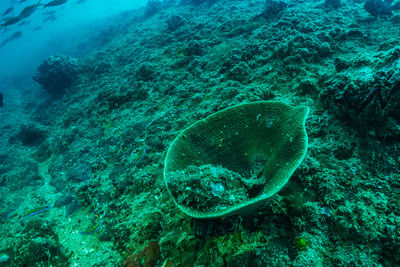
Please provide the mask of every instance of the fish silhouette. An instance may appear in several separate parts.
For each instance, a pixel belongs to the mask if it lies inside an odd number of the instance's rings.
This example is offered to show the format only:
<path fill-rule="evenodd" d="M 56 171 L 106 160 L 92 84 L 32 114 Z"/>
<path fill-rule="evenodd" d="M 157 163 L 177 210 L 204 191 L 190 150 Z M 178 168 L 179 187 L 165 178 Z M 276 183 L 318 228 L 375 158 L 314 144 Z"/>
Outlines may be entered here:
<path fill-rule="evenodd" d="M 3 28 L 8 26 L 11 25 L 18 23 L 21 19 L 18 17 L 11 17 L 9 18 L 4 22 L 0 25 L 2 28 L 3 26 Z"/>
<path fill-rule="evenodd" d="M 43 23 L 45 23 L 49 21 L 55 21 L 56 19 L 57 18 L 53 15 L 49 15 L 51 16 L 47 16 L 47 17 L 43 19 Z"/>
<path fill-rule="evenodd" d="M 36 4 L 25 7 L 21 12 L 18 17 L 19 17 L 21 21 L 23 19 L 27 17 L 28 17 L 34 13 L 35 11 L 41 4 L 40 5 L 41 0 L 39 0 Z"/>
<path fill-rule="evenodd" d="M 0 45 L 1 46 L 3 46 L 9 42 L 17 39 L 21 37 L 22 36 L 22 32 L 20 31 L 18 31 L 16 32 L 9 37 L 4 40 Z"/>
<path fill-rule="evenodd" d="M 14 9 L 15 8 L 11 7 L 7 9 L 3 14 L 3 16 L 10 14 Z"/>
<path fill-rule="evenodd" d="M 56 6 L 61 5 L 67 2 L 67 0 L 54 0 L 44 5 L 44 7 Z"/>

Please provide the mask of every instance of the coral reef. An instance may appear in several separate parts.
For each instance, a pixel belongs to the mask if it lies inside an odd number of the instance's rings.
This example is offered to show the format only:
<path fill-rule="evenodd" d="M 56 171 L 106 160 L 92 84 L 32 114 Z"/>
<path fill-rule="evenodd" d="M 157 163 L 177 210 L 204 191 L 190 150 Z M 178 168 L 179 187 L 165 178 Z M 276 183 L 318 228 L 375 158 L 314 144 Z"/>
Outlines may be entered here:
<path fill-rule="evenodd" d="M 159 0 L 149 0 L 145 8 L 144 15 L 146 18 L 149 17 L 150 17 L 157 13 L 161 8 L 162 2 Z"/>
<path fill-rule="evenodd" d="M 61 246 L 60 241 L 56 233 L 52 229 L 55 225 L 48 224 L 44 224 L 43 221 L 37 220 L 33 220 L 28 222 L 21 233 L 24 237 L 20 239 L 15 243 L 10 245 L 6 248 L 1 250 L 0 254 L 8 256 L 3 258 L 8 266 L 33 266 L 40 265 L 47 266 L 55 264 L 68 265 L 69 261 L 66 250 Z"/>
<path fill-rule="evenodd" d="M 345 74 L 339 75 L 330 81 L 330 85 L 322 91 L 320 97 L 327 107 L 343 120 L 351 124 L 356 125 L 360 133 L 372 133 L 382 139 L 396 139 L 400 138 L 400 118 L 397 111 L 400 107 L 399 105 L 400 101 L 399 79 L 400 75 L 400 60 L 396 59 L 393 63 L 386 65 L 374 72 L 370 70 L 366 73 L 355 76 L 346 72 Z"/>
<path fill-rule="evenodd" d="M 184 26 L 185 22 L 185 21 L 181 16 L 177 15 L 171 15 L 173 16 L 169 17 L 167 21 L 166 20 L 168 30 L 173 31 L 175 31 L 181 27 Z"/>
<path fill-rule="evenodd" d="M 78 60 L 68 56 L 64 56 L 58 55 L 56 56 L 52 56 L 47 59 L 40 64 L 34 77 L 32 78 L 36 81 L 42 86 L 44 90 L 52 96 L 59 96 L 65 93 L 65 92 L 76 80 L 79 73 L 80 72 Z"/>
<path fill-rule="evenodd" d="M 277 15 L 287 7 L 287 3 L 284 1 L 266 0 L 265 5 L 264 11 L 261 14 L 261 16 L 268 19 Z"/>
<path fill-rule="evenodd" d="M 341 0 L 325 0 L 325 6 L 334 8 L 338 8 L 342 6 Z"/>
<path fill-rule="evenodd" d="M 39 145 L 45 141 L 46 137 L 46 130 L 39 126 L 32 124 L 28 124 L 30 125 L 22 125 L 18 131 L 17 133 L 9 138 L 9 143 L 14 143 L 18 142 L 25 146 L 32 146 Z"/>
<path fill-rule="evenodd" d="M 122 14 L 107 22 L 102 29 L 94 29 L 70 54 L 81 58 L 54 56 L 43 62 L 35 78 L 51 96 L 69 96 L 47 98 L 32 80 L 9 85 L 5 106 L 1 110 L 0 143 L 0 265 L 11 266 L 204 266 L 400 266 L 400 179 L 397 166 L 400 158 L 399 96 L 400 70 L 400 23 L 398 10 L 391 8 L 391 15 L 377 14 L 378 19 L 366 11 L 362 0 L 333 1 L 196 0 L 149 1 L 148 6 Z M 167 150 L 180 132 L 196 122 L 230 107 L 262 100 L 282 102 L 291 106 L 307 106 L 311 110 L 305 124 L 308 137 L 308 151 L 284 187 L 248 216 L 233 216 L 228 218 L 192 219 L 178 209 L 163 179 Z M 197 151 L 205 155 L 203 164 L 193 166 L 214 165 L 204 173 L 215 174 L 221 161 L 234 162 L 239 159 L 239 143 L 248 148 L 248 142 L 240 142 L 226 150 L 226 156 L 215 157 L 210 147 L 199 145 L 199 150 L 190 150 L 181 158 L 187 160 Z M 201 197 L 211 205 L 214 200 L 228 197 L 230 183 L 207 176 L 209 183 L 197 183 L 207 190 Z M 212 131 L 223 136 L 229 124 L 225 123 L 216 128 L 210 127 L 193 143 L 202 144 Z M 185 181 L 174 181 L 180 190 L 191 194 L 181 200 L 193 201 L 197 196 Z M 270 170 L 280 169 L 284 164 L 278 160 Z M 216 146 L 223 144 L 218 137 L 209 141 Z M 262 164 L 254 164 L 256 175 L 262 171 Z M 240 118 L 238 124 L 243 130 L 246 121 Z M 288 137 L 286 133 L 279 132 L 276 136 Z M 198 173 L 191 178 L 203 177 Z"/>
<path fill-rule="evenodd" d="M 125 262 L 124 266 L 129 267 L 151 267 L 156 266 L 157 261 L 160 259 L 160 249 L 159 245 L 157 241 L 152 241 L 142 250 L 128 257 Z"/>

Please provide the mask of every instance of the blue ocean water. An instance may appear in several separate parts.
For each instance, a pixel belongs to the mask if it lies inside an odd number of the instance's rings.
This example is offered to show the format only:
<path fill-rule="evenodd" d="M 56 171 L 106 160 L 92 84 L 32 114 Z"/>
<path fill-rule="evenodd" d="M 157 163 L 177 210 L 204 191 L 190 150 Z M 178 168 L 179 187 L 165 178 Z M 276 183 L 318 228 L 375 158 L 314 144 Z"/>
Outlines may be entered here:
<path fill-rule="evenodd" d="M 118 0 L 110 2 L 101 0 L 99 1 L 88 0 L 84 1 L 74 0 L 70 0 L 55 6 L 43 6 L 53 1 L 37 1 L 28 0 L 21 2 L 18 0 L 5 0 L 0 2 L 0 9 L 2 14 L 12 7 L 12 10 L 7 14 L 1 17 L 2 25 L 12 18 L 18 17 L 24 9 L 34 6 L 29 16 L 20 20 L 16 23 L 2 28 L 1 33 L 1 45 L 0 55 L 2 62 L 0 71 L 3 75 L 14 76 L 28 71 L 32 72 L 42 60 L 53 54 L 62 53 L 71 53 L 71 47 L 68 47 L 70 42 L 75 42 L 78 38 L 83 39 L 89 27 L 95 27 L 101 29 L 101 25 L 106 23 L 99 21 L 102 19 L 144 6 L 147 1 L 143 0 L 128 1 Z M 11 36 L 21 31 L 21 36 L 13 40 Z M 39 6 L 35 6 L 39 2 Z"/>

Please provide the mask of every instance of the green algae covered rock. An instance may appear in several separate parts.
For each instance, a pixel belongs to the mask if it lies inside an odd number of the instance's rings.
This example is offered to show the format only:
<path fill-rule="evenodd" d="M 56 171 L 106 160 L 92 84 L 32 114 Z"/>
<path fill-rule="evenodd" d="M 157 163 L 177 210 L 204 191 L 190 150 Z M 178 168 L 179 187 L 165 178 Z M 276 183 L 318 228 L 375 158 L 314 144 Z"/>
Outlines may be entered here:
<path fill-rule="evenodd" d="M 223 217 L 238 214 L 243 215 L 248 214 L 264 203 L 284 186 L 304 158 L 308 145 L 308 139 L 305 128 L 305 121 L 309 112 L 309 107 L 293 107 L 281 102 L 271 101 L 262 101 L 238 105 L 215 113 L 193 124 L 179 134 L 170 146 L 165 160 L 164 177 L 167 188 L 178 208 L 189 216 L 197 218 L 212 218 Z"/>

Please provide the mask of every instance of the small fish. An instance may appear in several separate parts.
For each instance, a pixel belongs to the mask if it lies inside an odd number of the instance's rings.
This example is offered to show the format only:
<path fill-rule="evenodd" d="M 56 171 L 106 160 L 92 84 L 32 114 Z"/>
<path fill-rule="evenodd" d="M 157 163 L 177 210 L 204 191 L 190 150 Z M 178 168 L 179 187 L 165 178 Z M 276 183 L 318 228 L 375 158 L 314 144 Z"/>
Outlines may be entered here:
<path fill-rule="evenodd" d="M 37 26 L 33 28 L 33 31 L 37 31 L 43 28 L 41 27 L 43 26 Z"/>
<path fill-rule="evenodd" d="M 46 211 L 52 208 L 50 207 L 52 206 L 45 206 L 47 207 L 35 209 L 30 211 L 23 216 L 22 217 L 22 218 L 31 217 Z"/>
<path fill-rule="evenodd" d="M 41 0 L 39 0 L 36 4 L 25 7 L 20 13 L 18 17 L 21 20 L 28 17 L 34 13 L 35 11 L 41 4 L 40 5 Z"/>
<path fill-rule="evenodd" d="M 0 107 L 3 107 L 4 106 L 3 101 L 3 95 L 0 91 Z"/>
<path fill-rule="evenodd" d="M 44 7 L 56 6 L 61 5 L 67 2 L 67 0 L 54 0 L 44 5 Z"/>
<path fill-rule="evenodd" d="M 22 32 L 21 31 L 17 31 L 19 32 L 16 32 L 6 39 L 0 44 L 0 46 L 3 46 L 9 42 L 13 40 L 15 40 L 21 37 L 22 36 Z"/>
<path fill-rule="evenodd" d="M 94 233 L 98 231 L 100 228 L 102 224 L 102 220 L 100 223 L 98 223 L 90 229 L 89 230 L 80 232 L 81 235 L 89 235 Z"/>
<path fill-rule="evenodd" d="M 55 15 L 56 11 L 54 10 L 50 10 L 52 11 L 48 11 L 44 12 L 44 15 Z"/>
<path fill-rule="evenodd" d="M 43 23 L 50 21 L 55 21 L 56 19 L 56 17 L 52 15 L 51 15 L 47 17 L 43 20 Z"/>
<path fill-rule="evenodd" d="M 20 3 L 23 3 L 27 1 L 28 0 L 20 0 L 19 4 Z"/>
<path fill-rule="evenodd" d="M 15 8 L 11 7 L 7 9 L 3 14 L 3 16 L 10 14 L 14 9 Z"/>
<path fill-rule="evenodd" d="M 138 162 L 143 158 L 146 153 L 146 148 L 144 147 L 142 151 L 137 155 L 135 162 Z"/>
<path fill-rule="evenodd" d="M 153 116 L 153 117 L 150 118 L 146 120 L 145 125 L 144 123 L 145 128 L 146 128 L 152 124 L 152 122 L 157 118 Z"/>
<path fill-rule="evenodd" d="M 21 37 L 22 36 L 22 32 L 20 31 L 18 31 L 13 34 L 8 38 L 9 40 L 9 41 L 17 39 Z"/>
<path fill-rule="evenodd" d="M 22 19 L 18 17 L 11 17 L 7 19 L 4 23 L 0 25 L 2 27 L 6 27 L 17 23 Z"/>
<path fill-rule="evenodd" d="M 21 21 L 18 25 L 18 26 L 27 25 L 32 21 L 30 20 L 25 20 Z"/>
<path fill-rule="evenodd" d="M 122 155 L 126 155 L 132 151 L 133 147 L 133 145 L 131 146 L 126 149 L 125 150 L 122 154 Z"/>

